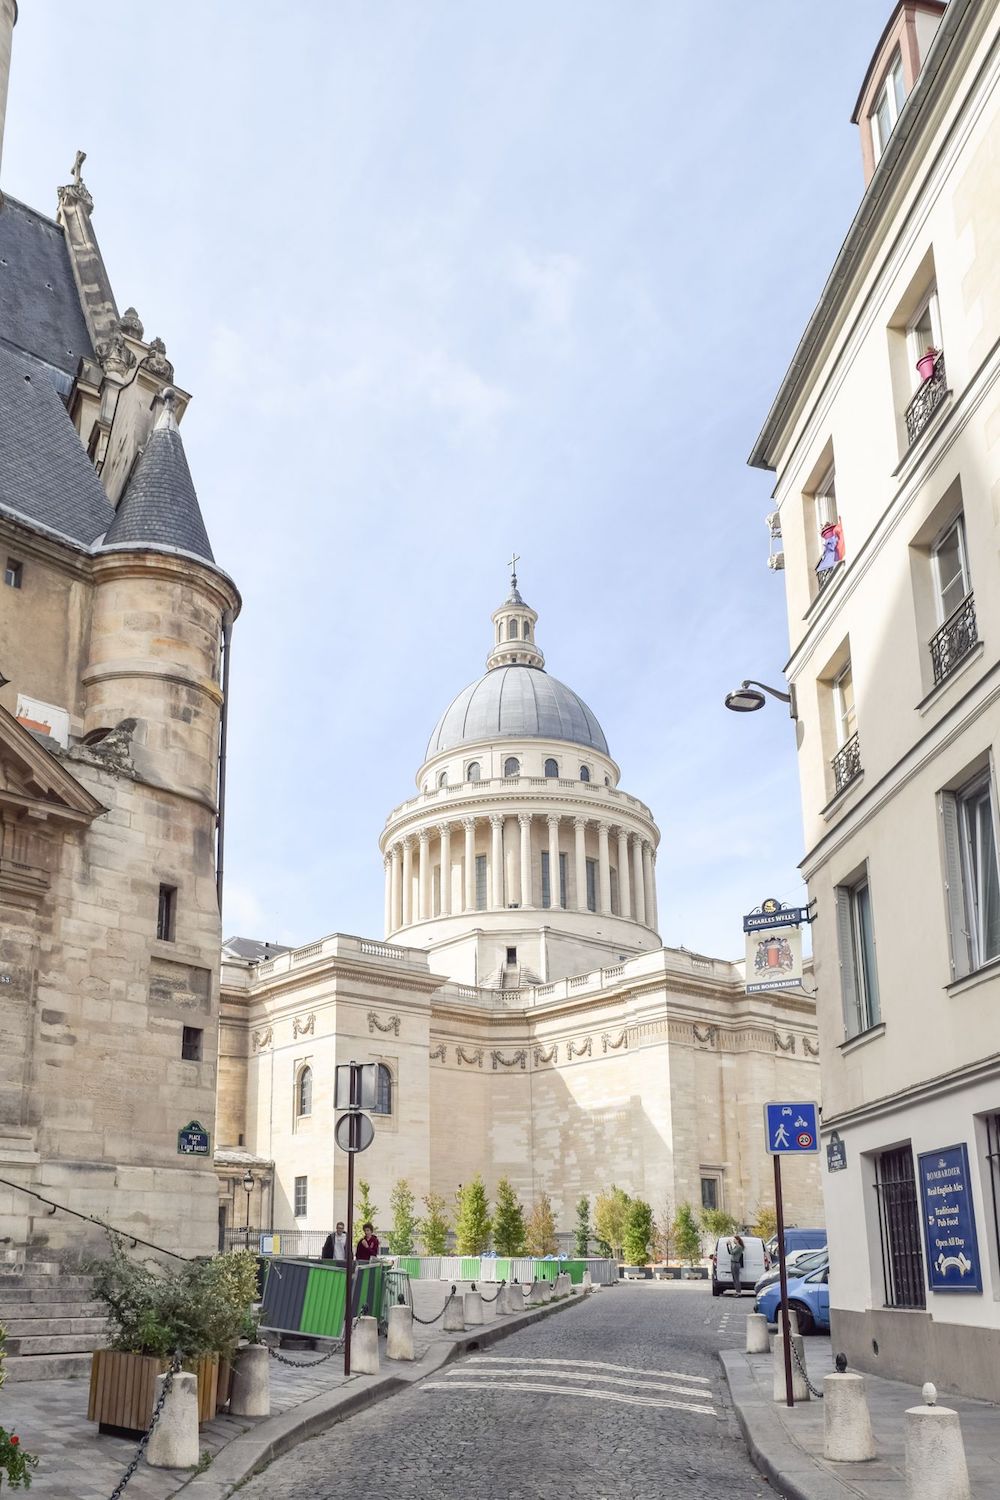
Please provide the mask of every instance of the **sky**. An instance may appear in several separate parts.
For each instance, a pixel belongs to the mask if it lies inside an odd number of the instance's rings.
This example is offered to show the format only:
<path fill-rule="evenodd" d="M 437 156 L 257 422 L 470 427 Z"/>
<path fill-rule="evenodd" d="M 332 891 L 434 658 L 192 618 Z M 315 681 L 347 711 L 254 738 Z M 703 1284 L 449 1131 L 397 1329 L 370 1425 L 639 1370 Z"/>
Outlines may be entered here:
<path fill-rule="evenodd" d="M 182 430 L 216 557 L 243 593 L 233 642 L 224 930 L 295 944 L 335 931 L 382 936 L 384 875 L 377 840 L 390 809 L 412 795 L 429 734 L 452 697 L 482 673 L 512 549 L 549 672 L 574 688 L 598 715 L 627 790 L 651 806 L 661 832 L 657 876 L 662 941 L 727 958 L 742 953 L 741 916 L 769 896 L 801 902 L 802 830 L 792 725 L 781 703 L 751 716 L 725 712 L 723 696 L 745 676 L 782 686 L 788 641 L 781 574 L 766 569 L 770 476 L 745 467 L 752 446 L 862 194 L 861 154 L 850 112 L 890 1 L 846 0 L 831 8 L 784 0 L 692 7 L 669 0 L 351 0 L 174 0 L 170 6 L 103 0 L 99 12 L 62 0 L 22 0 L 16 31 L 2 175 L 6 191 L 50 215 L 80 147 L 101 245 L 120 308 L 133 303 L 194 397 Z"/>

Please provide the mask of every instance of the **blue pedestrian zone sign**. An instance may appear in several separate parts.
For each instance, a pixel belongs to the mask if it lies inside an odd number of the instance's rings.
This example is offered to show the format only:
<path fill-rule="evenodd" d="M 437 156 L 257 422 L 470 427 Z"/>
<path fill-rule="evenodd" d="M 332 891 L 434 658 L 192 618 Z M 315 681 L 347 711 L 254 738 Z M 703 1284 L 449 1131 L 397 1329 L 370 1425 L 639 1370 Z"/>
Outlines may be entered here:
<path fill-rule="evenodd" d="M 769 1102 L 764 1106 L 767 1153 L 773 1155 L 817 1154 L 819 1150 L 818 1107 L 816 1102 L 792 1102 Z"/>
<path fill-rule="evenodd" d="M 918 1156 L 918 1179 L 924 1222 L 929 1287 L 934 1292 L 982 1292 L 982 1279 L 971 1189 L 967 1146 L 962 1144 L 938 1151 L 923 1153 Z"/>

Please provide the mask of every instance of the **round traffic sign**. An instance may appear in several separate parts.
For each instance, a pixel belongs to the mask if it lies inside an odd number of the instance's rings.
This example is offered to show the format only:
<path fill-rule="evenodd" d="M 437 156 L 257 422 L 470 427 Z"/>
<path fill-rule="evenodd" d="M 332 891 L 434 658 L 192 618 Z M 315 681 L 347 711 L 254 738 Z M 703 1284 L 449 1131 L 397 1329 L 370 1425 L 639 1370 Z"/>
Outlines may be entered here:
<path fill-rule="evenodd" d="M 798 1134 L 796 1138 L 798 1145 L 804 1149 L 813 1145 L 813 1139 L 810 1133 L 803 1131 Z"/>
<path fill-rule="evenodd" d="M 374 1138 L 374 1127 L 368 1115 L 358 1112 L 352 1112 L 339 1117 L 335 1125 L 335 1142 L 343 1151 L 354 1153 L 364 1151 L 371 1145 Z"/>

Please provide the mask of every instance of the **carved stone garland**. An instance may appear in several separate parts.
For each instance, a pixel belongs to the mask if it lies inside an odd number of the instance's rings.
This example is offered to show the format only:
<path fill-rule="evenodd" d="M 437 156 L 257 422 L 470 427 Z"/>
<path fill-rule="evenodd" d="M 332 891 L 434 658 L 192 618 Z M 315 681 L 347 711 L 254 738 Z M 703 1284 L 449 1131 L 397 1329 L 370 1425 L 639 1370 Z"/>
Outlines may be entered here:
<path fill-rule="evenodd" d="M 525 1070 L 527 1062 L 527 1049 L 518 1049 L 507 1058 L 499 1049 L 492 1049 L 491 1054 L 492 1064 L 494 1071 L 499 1067 L 511 1067 L 520 1066 L 521 1070 Z"/>
<path fill-rule="evenodd" d="M 273 1039 L 273 1028 L 269 1026 L 261 1030 L 254 1031 L 252 1037 L 253 1047 L 254 1051 L 259 1051 L 271 1046 Z"/>
<path fill-rule="evenodd" d="M 431 1060 L 439 1060 L 445 1063 L 447 1056 L 447 1051 L 446 1044 L 440 1043 L 437 1047 L 430 1051 L 429 1056 Z"/>
<path fill-rule="evenodd" d="M 534 1062 L 536 1066 L 544 1064 L 553 1064 L 558 1062 L 558 1044 L 554 1044 L 546 1050 L 537 1045 L 534 1050 Z"/>
<path fill-rule="evenodd" d="M 297 1016 L 293 1019 L 293 1038 L 308 1035 L 313 1035 L 315 1027 L 315 1013 L 309 1013 L 304 1019 Z"/>
<path fill-rule="evenodd" d="M 790 1034 L 783 1040 L 776 1031 L 774 1037 L 775 1049 L 784 1052 L 795 1054 L 795 1038 L 794 1034 Z"/>
<path fill-rule="evenodd" d="M 718 1027 L 711 1025 L 701 1029 L 695 1022 L 692 1027 L 695 1038 L 699 1043 L 710 1045 L 714 1045 L 718 1034 Z"/>
<path fill-rule="evenodd" d="M 807 1037 L 802 1038 L 803 1053 L 808 1056 L 818 1058 L 820 1054 L 820 1050 L 818 1044 L 813 1042 Z"/>
<path fill-rule="evenodd" d="M 400 1019 L 398 1015 L 390 1016 L 387 1022 L 383 1023 L 374 1011 L 370 1011 L 367 1017 L 370 1033 L 377 1031 L 384 1033 L 391 1033 L 398 1037 L 400 1032 Z"/>
<path fill-rule="evenodd" d="M 608 1032 L 601 1035 L 602 1050 L 605 1054 L 610 1050 L 617 1050 L 627 1046 L 627 1029 L 623 1029 L 615 1041 Z"/>
<path fill-rule="evenodd" d="M 567 1055 L 571 1059 L 575 1056 L 585 1056 L 590 1057 L 592 1054 L 592 1038 L 589 1036 L 579 1043 L 571 1039 L 567 1046 Z"/>
<path fill-rule="evenodd" d="M 471 1052 L 467 1052 L 462 1046 L 456 1045 L 456 1059 L 459 1064 L 474 1065 L 482 1068 L 484 1055 L 484 1049 L 480 1047 Z"/>

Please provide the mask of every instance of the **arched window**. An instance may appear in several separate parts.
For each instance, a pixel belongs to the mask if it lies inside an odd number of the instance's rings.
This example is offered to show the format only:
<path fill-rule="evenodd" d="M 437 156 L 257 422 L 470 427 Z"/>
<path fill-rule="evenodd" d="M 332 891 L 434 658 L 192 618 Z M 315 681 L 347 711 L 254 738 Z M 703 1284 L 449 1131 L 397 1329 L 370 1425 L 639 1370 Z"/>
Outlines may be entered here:
<path fill-rule="evenodd" d="M 591 776 L 589 768 L 585 765 L 581 765 L 579 778 L 581 782 L 590 782 Z"/>
<path fill-rule="evenodd" d="M 392 1100 L 393 1082 L 389 1067 L 381 1063 L 377 1067 L 376 1090 L 375 1104 L 372 1113 L 380 1115 L 392 1115 Z"/>
<path fill-rule="evenodd" d="M 469 763 L 466 773 L 466 780 L 470 782 L 478 782 L 481 778 L 481 768 L 478 762 L 474 761 Z"/>
<path fill-rule="evenodd" d="M 446 770 L 439 773 L 437 784 L 439 788 L 443 788 L 447 786 L 448 782 L 448 774 Z"/>
<path fill-rule="evenodd" d="M 530 621 L 526 620 L 523 623 L 523 636 L 525 640 L 530 639 L 530 629 L 531 631 Z"/>
<path fill-rule="evenodd" d="M 516 777 L 520 775 L 520 761 L 515 757 L 507 757 L 504 763 L 504 777 Z"/>
<path fill-rule="evenodd" d="M 307 1065 L 301 1069 L 298 1077 L 296 1099 L 296 1113 L 299 1118 L 311 1115 L 312 1109 L 312 1069 Z"/>
<path fill-rule="evenodd" d="M 604 785 L 609 788 L 611 784 L 610 781 L 610 777 L 605 774 L 604 781 Z"/>
<path fill-rule="evenodd" d="M 518 623 L 516 619 L 511 618 L 508 623 L 508 639 L 518 639 Z"/>
<path fill-rule="evenodd" d="M 559 774 L 558 762 L 554 759 L 550 758 L 545 761 L 544 766 L 544 776 L 547 778 L 557 778 Z"/>

